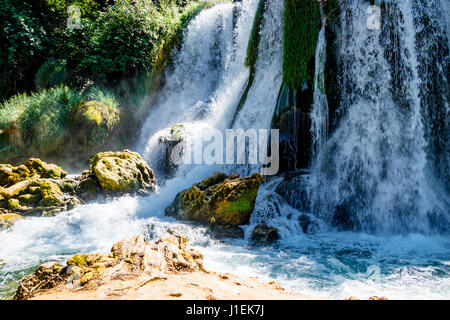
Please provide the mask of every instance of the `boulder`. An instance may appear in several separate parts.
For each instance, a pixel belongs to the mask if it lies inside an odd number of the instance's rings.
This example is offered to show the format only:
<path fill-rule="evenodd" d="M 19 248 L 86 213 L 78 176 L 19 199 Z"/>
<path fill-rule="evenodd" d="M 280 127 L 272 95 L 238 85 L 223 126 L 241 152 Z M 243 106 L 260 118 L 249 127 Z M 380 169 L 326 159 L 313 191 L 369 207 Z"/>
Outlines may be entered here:
<path fill-rule="evenodd" d="M 64 281 L 64 277 L 62 273 L 63 267 L 57 262 L 46 262 L 37 268 L 34 273 L 24 278 L 20 282 L 19 287 L 14 298 L 16 300 L 24 300 L 32 296 L 36 293 L 44 290 L 52 288 L 56 286 Z"/>
<path fill-rule="evenodd" d="M 61 212 L 72 209 L 81 203 L 98 199 L 100 194 L 113 195 L 119 195 L 132 193 L 147 194 L 155 189 L 155 182 L 153 172 L 139 155 L 127 150 L 120 152 L 105 152 L 97 154 L 91 161 L 90 169 L 83 172 L 81 176 L 74 178 L 67 178 L 67 172 L 55 165 L 33 158 L 29 159 L 22 164 L 16 167 L 6 164 L 0 164 L 0 213 L 6 213 L 11 214 L 52 216 Z"/>
<path fill-rule="evenodd" d="M 180 123 L 171 127 L 169 131 L 166 135 L 160 137 L 158 141 L 160 145 L 162 145 L 164 156 L 164 160 L 161 164 L 161 171 L 168 177 L 173 176 L 177 169 L 178 165 L 172 161 L 172 153 L 177 145 L 185 140 L 185 133 L 184 124 Z M 182 157 L 182 153 L 181 149 L 179 156 Z"/>
<path fill-rule="evenodd" d="M 90 170 L 91 175 L 97 179 L 101 188 L 104 193 L 109 194 L 131 193 L 141 191 L 146 192 L 155 190 L 155 180 L 153 171 L 138 154 L 127 150 L 119 152 L 104 152 L 96 154 L 91 161 Z"/>
<path fill-rule="evenodd" d="M 276 191 L 288 204 L 297 209 L 301 211 L 310 211 L 310 202 L 307 190 L 307 175 L 301 174 L 297 174 L 293 176 L 286 175 L 284 181 L 277 186 Z"/>
<path fill-rule="evenodd" d="M 166 234 L 153 243 L 147 242 L 142 235 L 120 241 L 112 246 L 111 252 L 107 255 L 101 254 L 76 255 L 68 259 L 66 268 L 55 262 L 48 262 L 38 267 L 34 273 L 23 278 L 14 298 L 16 300 L 25 300 L 44 290 L 67 284 L 69 282 L 75 280 L 79 281 L 79 289 L 84 290 L 94 289 L 106 281 L 117 279 L 124 279 L 140 275 L 144 273 L 151 275 L 166 273 L 170 273 L 204 271 L 202 254 L 194 249 L 186 249 L 187 240 L 183 237 L 170 234 Z"/>
<path fill-rule="evenodd" d="M 67 176 L 67 172 L 60 167 L 53 164 L 49 164 L 39 159 L 31 158 L 20 165 L 16 167 L 8 164 L 0 164 L 0 187 L 9 187 L 19 182 L 26 180 L 41 178 L 62 179 Z"/>
<path fill-rule="evenodd" d="M 177 195 L 172 204 L 166 210 L 166 214 L 182 220 L 191 220 L 209 224 L 213 218 L 215 224 L 222 225 L 229 225 L 234 226 L 247 223 L 254 209 L 255 201 L 259 187 L 263 180 L 262 174 L 256 173 L 248 177 L 242 178 L 238 175 L 227 176 L 223 173 L 217 173 L 210 177 L 205 179 L 201 182 L 195 184 L 188 189 L 184 190 Z"/>
<path fill-rule="evenodd" d="M 269 226 L 264 223 L 259 223 L 254 229 L 251 235 L 251 239 L 253 243 L 272 243 L 280 239 L 278 229 L 272 226 Z"/>

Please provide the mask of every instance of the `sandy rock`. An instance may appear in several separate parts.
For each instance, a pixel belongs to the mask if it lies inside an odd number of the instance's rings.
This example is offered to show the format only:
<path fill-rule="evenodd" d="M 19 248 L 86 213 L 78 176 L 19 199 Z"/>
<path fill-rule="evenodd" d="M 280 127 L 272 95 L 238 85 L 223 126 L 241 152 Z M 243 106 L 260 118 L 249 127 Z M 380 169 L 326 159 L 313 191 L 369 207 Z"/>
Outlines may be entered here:
<path fill-rule="evenodd" d="M 186 238 L 169 234 L 166 234 L 153 243 L 147 242 L 142 235 L 123 240 L 113 245 L 110 254 L 105 255 L 101 254 L 76 255 L 67 260 L 67 267 L 63 267 L 58 263 L 51 262 L 43 264 L 32 274 L 23 278 L 14 299 L 20 300 L 27 299 L 44 290 L 57 286 L 61 286 L 74 279 L 79 279 L 80 289 L 93 289 L 108 281 L 116 279 L 129 279 L 143 274 L 154 275 L 160 275 L 166 273 L 191 272 L 203 271 L 203 254 L 193 249 L 186 250 Z"/>

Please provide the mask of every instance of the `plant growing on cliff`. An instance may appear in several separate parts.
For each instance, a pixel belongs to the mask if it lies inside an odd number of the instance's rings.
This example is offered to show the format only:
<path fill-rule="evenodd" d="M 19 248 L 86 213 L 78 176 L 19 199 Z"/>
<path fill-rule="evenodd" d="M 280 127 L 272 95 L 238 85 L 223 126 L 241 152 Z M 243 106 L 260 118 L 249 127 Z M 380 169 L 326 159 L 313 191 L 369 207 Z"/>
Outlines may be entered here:
<path fill-rule="evenodd" d="M 314 61 L 317 41 L 320 30 L 320 15 L 317 0 L 284 0 L 285 7 L 284 16 L 284 32 L 283 69 L 283 82 L 293 88 L 299 88 L 304 80 L 312 82 L 314 75 Z"/>

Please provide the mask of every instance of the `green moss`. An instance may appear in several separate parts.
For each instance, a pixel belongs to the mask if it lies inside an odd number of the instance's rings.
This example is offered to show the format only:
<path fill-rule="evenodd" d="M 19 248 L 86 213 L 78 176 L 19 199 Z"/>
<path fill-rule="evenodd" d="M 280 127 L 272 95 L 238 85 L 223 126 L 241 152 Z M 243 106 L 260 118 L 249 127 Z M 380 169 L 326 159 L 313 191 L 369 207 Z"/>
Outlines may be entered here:
<path fill-rule="evenodd" d="M 20 207 L 20 203 L 18 199 L 16 199 L 10 198 L 12 199 L 8 199 L 8 201 L 9 209 L 15 211 L 13 210 L 18 210 Z"/>
<path fill-rule="evenodd" d="M 40 194 L 33 194 L 35 195 L 29 194 L 19 195 L 19 200 L 21 203 L 30 204 L 38 204 L 41 199 L 41 198 Z"/>
<path fill-rule="evenodd" d="M 88 255 L 76 255 L 72 257 L 67 261 L 67 265 L 72 265 L 80 267 L 88 267 L 89 264 L 87 259 Z"/>
<path fill-rule="evenodd" d="M 48 180 L 43 180 L 39 182 L 41 190 L 42 199 L 41 202 L 46 206 L 56 206 L 62 203 L 62 192 L 58 185 Z"/>
<path fill-rule="evenodd" d="M 314 75 L 314 68 L 310 65 L 314 66 L 314 61 L 317 41 L 320 30 L 320 14 L 317 0 L 284 0 L 284 22 L 283 77 L 283 82 L 295 89 L 299 88 L 305 80 L 312 83 Z"/>
<path fill-rule="evenodd" d="M 264 17 L 266 0 L 259 0 L 258 6 L 253 23 L 252 29 L 247 50 L 247 55 L 245 61 L 245 65 L 250 69 L 250 74 L 254 74 L 255 70 L 255 66 L 258 56 L 259 46 L 261 35 L 260 33 Z"/>

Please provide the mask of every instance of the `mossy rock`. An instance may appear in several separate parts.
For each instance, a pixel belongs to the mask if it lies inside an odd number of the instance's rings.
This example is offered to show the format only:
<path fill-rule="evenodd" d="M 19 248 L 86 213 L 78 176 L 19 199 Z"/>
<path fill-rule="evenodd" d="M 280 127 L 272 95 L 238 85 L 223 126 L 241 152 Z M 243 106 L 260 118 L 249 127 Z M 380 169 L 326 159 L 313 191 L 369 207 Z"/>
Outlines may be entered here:
<path fill-rule="evenodd" d="M 11 213 L 6 213 L 4 214 L 0 214 L 0 230 L 11 227 L 15 222 L 23 218 L 22 216 L 17 214 Z"/>
<path fill-rule="evenodd" d="M 38 204 L 41 200 L 42 198 L 40 194 L 22 194 L 24 195 L 20 195 L 19 198 L 20 203 L 29 204 Z"/>
<path fill-rule="evenodd" d="M 147 191 L 155 191 L 155 182 L 153 170 L 147 164 L 138 154 L 127 150 L 119 152 L 105 152 L 97 154 L 91 161 L 90 171 L 91 175 L 95 176 L 98 181 L 103 192 L 107 194 L 134 193 L 140 190 Z"/>
<path fill-rule="evenodd" d="M 34 158 L 30 158 L 20 165 L 16 167 L 9 164 L 0 164 L 0 186 L 4 187 L 8 187 L 16 184 L 22 181 L 27 180 L 41 178 L 61 179 L 67 176 L 67 172 L 60 167 L 53 164 L 47 163 L 39 159 Z"/>
<path fill-rule="evenodd" d="M 58 185 L 56 183 L 52 182 L 49 180 L 43 180 L 41 181 L 40 182 L 40 186 L 42 198 L 41 203 L 46 206 L 50 207 L 51 206 L 56 206 L 61 204 L 63 200 L 62 196 L 62 192 Z"/>
<path fill-rule="evenodd" d="M 20 203 L 18 199 L 16 199 L 12 198 L 8 200 L 8 206 L 10 210 L 14 211 L 20 209 Z"/>
<path fill-rule="evenodd" d="M 198 221 L 209 224 L 227 225 L 234 226 L 247 223 L 254 209 L 255 201 L 259 187 L 263 180 L 262 175 L 258 173 L 248 177 L 242 178 L 237 175 L 227 176 L 222 173 L 216 173 L 211 177 L 206 179 L 179 193 L 172 204 L 166 210 L 166 214 L 184 220 L 191 220 Z"/>
<path fill-rule="evenodd" d="M 89 153 L 93 150 L 104 145 L 112 132 L 116 127 L 120 121 L 118 109 L 98 101 L 82 101 L 70 114 L 70 131 L 75 140 L 75 143 L 80 146 L 83 153 Z"/>

